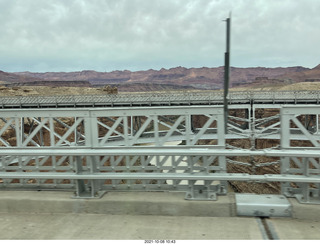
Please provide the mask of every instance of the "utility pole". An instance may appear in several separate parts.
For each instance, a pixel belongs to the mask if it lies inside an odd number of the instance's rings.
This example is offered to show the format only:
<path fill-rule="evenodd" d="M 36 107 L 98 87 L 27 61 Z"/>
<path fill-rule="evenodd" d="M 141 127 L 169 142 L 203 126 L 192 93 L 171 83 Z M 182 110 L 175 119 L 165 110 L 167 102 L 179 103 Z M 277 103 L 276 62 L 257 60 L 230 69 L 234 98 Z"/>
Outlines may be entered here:
<path fill-rule="evenodd" d="M 228 113 L 228 99 L 229 85 L 230 65 L 230 37 L 231 17 L 231 13 L 230 13 L 228 18 L 224 21 L 226 21 L 226 50 L 225 55 L 224 74 L 224 108 L 225 128 L 225 132 L 227 135 L 227 131 Z"/>

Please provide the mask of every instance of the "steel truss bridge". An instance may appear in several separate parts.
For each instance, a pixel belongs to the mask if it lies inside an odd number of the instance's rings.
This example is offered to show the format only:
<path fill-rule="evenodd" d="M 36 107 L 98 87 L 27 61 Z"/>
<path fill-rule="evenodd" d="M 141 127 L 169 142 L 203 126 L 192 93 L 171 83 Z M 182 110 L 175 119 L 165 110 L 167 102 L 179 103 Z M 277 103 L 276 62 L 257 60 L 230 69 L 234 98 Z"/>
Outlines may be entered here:
<path fill-rule="evenodd" d="M 228 181 L 262 182 L 280 182 L 282 194 L 288 197 L 295 197 L 302 203 L 320 203 L 320 92 L 234 92 L 229 95 L 229 113 L 227 122 L 223 113 L 223 93 L 214 92 L 190 93 L 122 94 L 116 95 L 39 97 L 0 97 L 0 187 L 4 189 L 71 190 L 76 198 L 97 198 L 109 191 L 186 191 L 186 199 L 199 200 L 216 200 L 218 195 L 226 194 L 228 190 Z M 252 168 L 276 166 L 280 169 L 277 174 L 264 174 L 234 173 L 228 171 L 228 164 L 237 164 Z M 259 148 L 256 143 L 260 140 L 273 142 L 272 147 Z M 226 133 L 225 122 L 228 128 Z"/>

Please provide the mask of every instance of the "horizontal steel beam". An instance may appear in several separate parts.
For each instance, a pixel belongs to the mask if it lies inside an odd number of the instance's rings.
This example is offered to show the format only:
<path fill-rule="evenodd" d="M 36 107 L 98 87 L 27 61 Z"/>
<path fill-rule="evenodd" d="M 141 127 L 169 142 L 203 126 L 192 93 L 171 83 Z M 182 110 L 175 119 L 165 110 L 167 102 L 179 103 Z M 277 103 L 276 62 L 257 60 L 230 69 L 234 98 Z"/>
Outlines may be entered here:
<path fill-rule="evenodd" d="M 290 182 L 313 183 L 320 183 L 320 176 L 313 175 L 309 176 L 299 175 L 282 175 L 276 174 L 254 175 L 245 174 L 237 173 L 214 173 L 210 174 L 202 173 L 94 173 L 90 174 L 84 173 L 79 174 L 73 173 L 66 173 L 62 172 L 58 173 L 52 172 L 53 173 L 39 172 L 0 172 L 0 178 L 5 179 L 59 179 L 82 180 L 104 180 L 108 179 L 113 180 L 121 180 L 125 179 L 130 180 L 189 180 L 228 181 L 238 181 L 269 182 Z"/>
<path fill-rule="evenodd" d="M 320 114 L 320 107 L 319 105 L 309 104 L 307 104 L 302 105 L 283 105 L 283 108 L 282 113 L 285 114 L 291 114 L 295 115 L 302 114 Z"/>
<path fill-rule="evenodd" d="M 214 147 L 200 147 L 170 146 L 156 147 L 151 146 L 147 147 L 143 146 L 139 146 L 135 147 L 105 147 L 101 148 L 97 147 L 93 148 L 87 147 L 74 147 L 54 148 L 46 147 L 38 148 L 34 147 L 22 148 L 0 148 L 0 156 L 78 156 L 104 156 L 108 155 L 113 156 L 126 156 L 135 155 L 158 156 L 258 156 L 281 157 L 305 157 L 307 158 L 320 157 L 319 148 L 309 149 L 285 149 L 281 150 L 271 149 L 258 150 L 238 149 L 223 149 L 218 146 Z"/>
<path fill-rule="evenodd" d="M 96 117 L 124 116 L 139 116 L 162 115 L 194 115 L 217 114 L 223 114 L 223 106 L 196 105 L 194 106 L 162 106 L 152 107 L 152 110 L 148 107 L 120 107 L 88 108 L 61 108 L 57 109 L 53 108 L 39 109 L 25 109 L 3 110 L 0 111 L 0 117 L 9 118 L 13 117 L 17 118 L 28 117 L 42 117 L 46 118 L 67 117 L 81 117 L 85 118 Z"/>

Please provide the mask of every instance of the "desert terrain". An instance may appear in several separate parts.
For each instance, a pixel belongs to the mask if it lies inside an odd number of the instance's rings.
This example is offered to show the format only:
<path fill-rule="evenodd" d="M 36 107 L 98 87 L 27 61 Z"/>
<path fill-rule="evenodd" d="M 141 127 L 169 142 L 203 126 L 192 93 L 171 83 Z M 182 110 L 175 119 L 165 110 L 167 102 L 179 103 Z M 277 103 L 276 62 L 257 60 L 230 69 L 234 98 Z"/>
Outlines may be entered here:
<path fill-rule="evenodd" d="M 0 96 L 47 96 L 70 95 L 100 95 L 122 93 L 132 93 L 127 91 L 118 91 L 118 88 L 114 86 L 94 87 L 61 87 L 39 86 L 24 86 L 8 87 L 0 85 Z M 252 85 L 245 87 L 239 87 L 231 88 L 230 91 L 253 91 L 251 92 L 258 91 L 316 91 L 320 90 L 320 82 L 300 82 L 296 83 L 287 85 L 281 84 L 260 84 Z M 175 91 L 186 92 L 220 92 L 223 90 L 205 90 L 189 89 L 179 90 L 181 89 L 173 90 L 169 90 L 165 89 L 153 91 L 145 90 L 140 90 L 140 92 L 147 92 L 152 93 L 157 92 L 171 92 Z"/>
<path fill-rule="evenodd" d="M 54 92 L 66 92 L 64 91 L 59 91 L 59 87 L 84 87 L 78 91 L 71 89 L 77 94 L 83 92 L 90 93 L 94 91 L 99 93 L 99 90 L 93 90 L 87 88 L 102 88 L 108 85 L 112 87 L 117 87 L 119 92 L 140 92 L 178 90 L 219 90 L 223 88 L 224 72 L 224 66 L 212 68 L 205 67 L 199 68 L 190 68 L 178 67 L 167 69 L 139 71 L 127 71 L 129 70 L 106 72 L 100 72 L 88 70 L 73 72 L 45 72 L 41 73 L 29 72 L 16 72 L 12 73 L 0 71 L 0 85 L 7 87 L 24 87 L 45 86 L 54 87 Z M 320 83 L 320 64 L 312 68 L 307 68 L 300 66 L 282 68 L 284 67 L 275 68 L 257 67 L 242 68 L 230 67 L 230 88 L 238 90 L 242 89 L 247 90 L 252 89 L 256 90 L 289 89 L 312 89 L 318 87 L 317 83 Z M 30 88 L 29 94 L 34 93 L 34 95 L 43 91 L 40 89 L 34 88 Z M 305 84 L 300 86 L 295 87 L 296 82 Z"/>

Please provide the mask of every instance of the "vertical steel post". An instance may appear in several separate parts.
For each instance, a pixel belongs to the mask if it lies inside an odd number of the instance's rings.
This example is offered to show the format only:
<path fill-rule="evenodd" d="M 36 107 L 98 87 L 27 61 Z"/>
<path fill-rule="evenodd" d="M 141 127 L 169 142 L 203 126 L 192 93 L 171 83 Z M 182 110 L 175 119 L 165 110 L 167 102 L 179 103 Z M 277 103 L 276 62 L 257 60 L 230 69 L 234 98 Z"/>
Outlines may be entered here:
<path fill-rule="evenodd" d="M 225 126 L 225 133 L 227 134 L 228 113 L 228 94 L 229 86 L 230 66 L 230 36 L 231 18 L 231 14 L 230 12 L 229 18 L 226 19 L 226 51 L 224 56 L 225 60 L 224 67 L 224 106 Z"/>
<path fill-rule="evenodd" d="M 230 40 L 231 34 L 230 36 L 231 20 L 231 13 L 230 11 L 229 18 L 225 19 L 226 23 L 226 49 L 224 62 L 224 138 L 226 137 L 225 136 L 228 132 L 228 113 L 229 115 L 228 108 L 228 97 L 229 87 L 230 67 Z M 226 172 L 226 158 L 227 157 L 223 156 L 219 158 L 219 164 L 221 171 L 222 172 Z M 221 185 L 221 193 L 227 190 L 227 182 L 222 180 Z M 225 146 L 225 138 L 223 142 L 224 148 Z M 221 142 L 221 138 L 220 137 L 220 141 L 218 144 L 222 143 Z M 219 132 L 219 128 L 218 126 L 218 130 Z"/>

